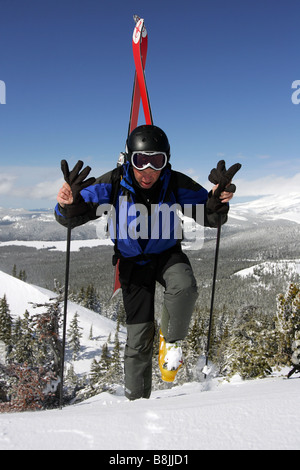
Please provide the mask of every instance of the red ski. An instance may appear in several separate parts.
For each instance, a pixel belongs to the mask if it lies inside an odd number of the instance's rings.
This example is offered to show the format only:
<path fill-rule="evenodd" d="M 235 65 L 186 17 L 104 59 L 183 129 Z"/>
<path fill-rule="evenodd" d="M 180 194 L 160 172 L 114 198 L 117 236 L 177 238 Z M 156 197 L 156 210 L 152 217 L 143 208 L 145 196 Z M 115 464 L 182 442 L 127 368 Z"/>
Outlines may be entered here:
<path fill-rule="evenodd" d="M 135 73 L 131 107 L 128 131 L 128 135 L 137 127 L 139 114 L 140 102 L 142 98 L 143 107 L 146 124 L 153 124 L 153 122 L 150 104 L 146 83 L 144 70 L 146 62 L 148 43 L 148 38 L 147 31 L 144 25 L 144 20 L 135 15 L 133 16 L 136 23 L 133 34 L 132 43 L 135 66 Z M 111 299 L 116 295 L 121 288 L 119 277 L 119 259 L 115 267 L 114 290 Z"/>
<path fill-rule="evenodd" d="M 133 53 L 136 71 L 136 75 L 143 106 L 146 124 L 153 124 L 153 122 L 150 104 L 146 83 L 143 60 L 143 49 L 142 45 L 143 41 L 148 39 L 147 36 L 147 32 L 144 26 L 144 19 L 139 19 L 134 29 L 132 41 Z M 135 128 L 133 126 L 132 130 Z"/>
<path fill-rule="evenodd" d="M 138 123 L 138 119 L 140 106 L 140 102 L 141 96 L 140 89 L 137 77 L 137 72 L 135 71 L 134 83 L 132 97 L 131 109 L 129 122 L 128 135 L 137 127 Z M 142 34 L 140 37 L 140 52 L 142 64 L 143 69 L 145 69 L 147 54 L 148 42 L 148 38 L 147 31 L 144 25 Z M 134 19 L 137 24 L 141 19 L 136 15 L 134 15 Z M 135 34 L 135 27 L 134 32 L 135 36 Z"/>

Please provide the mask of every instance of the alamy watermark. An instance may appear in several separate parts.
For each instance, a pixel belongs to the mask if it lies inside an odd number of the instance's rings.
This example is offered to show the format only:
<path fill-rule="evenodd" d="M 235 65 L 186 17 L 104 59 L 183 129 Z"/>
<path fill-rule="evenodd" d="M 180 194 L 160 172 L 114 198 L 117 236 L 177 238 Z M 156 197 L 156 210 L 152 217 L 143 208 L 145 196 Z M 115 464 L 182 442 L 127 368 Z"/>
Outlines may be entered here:
<path fill-rule="evenodd" d="M 294 80 L 291 87 L 293 89 L 295 89 L 295 91 L 293 92 L 291 97 L 292 103 L 296 105 L 300 103 L 300 80 Z"/>
<path fill-rule="evenodd" d="M 204 241 L 204 204 L 199 204 L 195 206 L 187 204 L 182 207 L 178 204 L 168 205 L 167 203 L 159 204 L 151 204 L 150 210 L 144 204 L 130 204 L 128 200 L 127 196 L 120 196 L 119 201 L 118 217 L 115 207 L 110 204 L 103 204 L 98 207 L 97 212 L 97 217 L 108 216 L 108 229 L 110 238 L 121 240 L 129 239 L 134 240 L 156 240 L 160 239 L 167 240 L 183 240 L 190 243 L 197 242 L 197 248 L 201 248 Z M 103 238 L 103 227 L 99 226 L 97 229 L 97 234 L 99 238 Z"/>
<path fill-rule="evenodd" d="M 6 85 L 4 81 L 0 80 L 0 104 L 6 104 Z"/>

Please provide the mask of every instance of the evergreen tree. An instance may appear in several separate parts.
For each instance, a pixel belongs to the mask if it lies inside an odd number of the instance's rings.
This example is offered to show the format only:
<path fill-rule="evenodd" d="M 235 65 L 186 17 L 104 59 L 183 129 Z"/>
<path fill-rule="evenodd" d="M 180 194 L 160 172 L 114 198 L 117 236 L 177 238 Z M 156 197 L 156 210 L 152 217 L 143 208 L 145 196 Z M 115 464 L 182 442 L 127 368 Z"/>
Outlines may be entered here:
<path fill-rule="evenodd" d="M 16 278 L 17 276 L 17 269 L 16 264 L 14 264 L 12 272 L 12 276 Z"/>
<path fill-rule="evenodd" d="M 81 288 L 78 294 L 75 295 L 74 301 L 79 304 L 82 305 L 84 305 L 85 299 L 85 291 L 84 287 L 81 287 Z"/>
<path fill-rule="evenodd" d="M 300 330 L 300 286 L 296 284 L 292 283 L 289 286 L 285 295 L 280 294 L 277 299 L 277 313 L 275 319 L 275 331 L 278 350 L 276 357 L 276 363 L 279 365 L 290 365 L 290 361 L 292 354 L 292 344 L 296 335 L 296 332 Z"/>
<path fill-rule="evenodd" d="M 56 294 L 61 295 L 64 289 L 60 282 L 56 279 L 54 279 L 54 286 L 53 290 Z"/>
<path fill-rule="evenodd" d="M 114 384 L 115 383 L 120 383 L 122 379 L 123 375 L 123 371 L 121 363 L 120 352 L 120 347 L 119 334 L 120 324 L 118 320 L 117 325 L 114 341 L 114 346 L 111 359 L 110 370 L 110 374 L 113 379 Z"/>
<path fill-rule="evenodd" d="M 25 270 L 20 270 L 18 278 L 24 282 L 28 281 L 27 280 L 27 275 Z"/>
<path fill-rule="evenodd" d="M 201 351 L 200 339 L 203 334 L 203 325 L 199 320 L 198 315 L 194 320 L 190 328 L 187 336 L 183 343 L 184 366 L 177 378 L 178 383 L 183 383 L 191 381 L 197 378 L 197 372 L 196 367 Z"/>
<path fill-rule="evenodd" d="M 99 383 L 101 379 L 102 373 L 100 363 L 100 361 L 97 361 L 96 358 L 94 358 L 91 364 L 90 373 L 90 382 L 93 388 L 94 387 L 95 388 Z"/>
<path fill-rule="evenodd" d="M 201 350 L 200 339 L 203 335 L 204 333 L 203 328 L 203 324 L 201 324 L 197 316 L 194 321 L 189 331 L 186 342 L 187 342 L 189 354 L 193 363 L 199 357 Z"/>
<path fill-rule="evenodd" d="M 89 340 L 93 340 L 93 324 L 91 324 L 90 329 L 89 336 Z"/>
<path fill-rule="evenodd" d="M 100 371 L 102 376 L 105 377 L 107 377 L 106 376 L 111 364 L 111 357 L 109 353 L 108 344 L 107 342 L 103 344 L 101 356 L 100 361 Z"/>
<path fill-rule="evenodd" d="M 13 340 L 13 348 L 9 356 L 10 360 L 16 363 L 21 364 L 25 362 L 29 365 L 35 365 L 36 360 L 35 357 L 35 353 L 36 349 L 35 344 L 34 331 L 32 327 L 32 321 L 29 314 L 27 309 L 24 314 L 23 318 L 18 317 L 13 327 L 13 332 L 12 336 Z"/>
<path fill-rule="evenodd" d="M 70 324 L 70 326 L 67 333 L 69 341 L 69 345 L 72 351 L 72 356 L 73 360 L 76 360 L 80 351 L 80 338 L 82 337 L 82 333 L 79 331 L 83 329 L 81 328 L 78 323 L 78 313 L 76 312 Z"/>
<path fill-rule="evenodd" d="M 71 363 L 67 370 L 65 380 L 65 385 L 66 385 L 68 389 L 76 390 L 76 389 L 78 385 L 78 377 L 76 373 L 75 372 L 73 363 Z"/>
<path fill-rule="evenodd" d="M 268 325 L 264 322 L 261 313 L 257 312 L 257 307 L 250 306 L 243 309 L 231 333 L 225 353 L 226 358 L 224 368 L 229 377 L 238 374 L 244 379 L 248 379 L 267 376 L 271 371 L 272 352 L 268 347 L 268 338 L 269 330 Z"/>
<path fill-rule="evenodd" d="M 101 313 L 101 305 L 95 289 L 93 285 L 94 284 L 89 284 L 85 292 L 85 298 L 84 296 L 83 306 L 98 313 Z"/>
<path fill-rule="evenodd" d="M 112 383 L 112 379 L 111 370 L 112 362 L 111 358 L 109 354 L 108 347 L 107 343 L 105 343 L 102 348 L 100 360 L 94 358 L 91 365 L 90 374 L 90 389 L 87 395 L 94 395 L 100 393 L 104 391 L 109 391 Z"/>
<path fill-rule="evenodd" d="M 6 345 L 10 347 L 12 343 L 12 318 L 10 314 L 10 310 L 5 293 L 2 299 L 0 299 L 0 340 L 2 340 Z"/>
<path fill-rule="evenodd" d="M 62 351 L 62 343 L 59 334 L 59 327 L 62 314 L 61 311 L 60 298 L 58 297 L 50 302 L 42 305 L 46 310 L 45 312 L 32 317 L 33 325 L 35 329 L 36 339 L 39 343 L 39 347 L 36 355 L 36 359 L 40 365 L 42 363 L 47 370 L 52 370 L 54 376 L 59 376 L 60 372 Z"/>

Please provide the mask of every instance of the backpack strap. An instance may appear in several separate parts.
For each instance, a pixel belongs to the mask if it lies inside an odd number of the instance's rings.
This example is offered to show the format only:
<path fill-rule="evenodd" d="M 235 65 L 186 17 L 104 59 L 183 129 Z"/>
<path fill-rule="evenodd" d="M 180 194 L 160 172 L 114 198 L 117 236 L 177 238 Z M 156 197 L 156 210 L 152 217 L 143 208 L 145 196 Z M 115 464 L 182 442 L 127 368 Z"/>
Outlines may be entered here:
<path fill-rule="evenodd" d="M 114 208 L 116 205 L 120 187 L 120 183 L 123 177 L 123 167 L 122 165 L 115 168 L 112 172 L 112 184 L 111 203 Z M 114 254 L 112 258 L 112 262 L 113 266 L 116 266 L 117 262 L 120 257 L 120 254 L 117 247 L 117 238 L 116 236 L 114 247 Z"/>
<path fill-rule="evenodd" d="M 111 204 L 115 207 L 117 200 L 120 187 L 120 183 L 123 177 L 123 166 L 119 166 L 112 171 L 112 187 L 111 200 Z"/>

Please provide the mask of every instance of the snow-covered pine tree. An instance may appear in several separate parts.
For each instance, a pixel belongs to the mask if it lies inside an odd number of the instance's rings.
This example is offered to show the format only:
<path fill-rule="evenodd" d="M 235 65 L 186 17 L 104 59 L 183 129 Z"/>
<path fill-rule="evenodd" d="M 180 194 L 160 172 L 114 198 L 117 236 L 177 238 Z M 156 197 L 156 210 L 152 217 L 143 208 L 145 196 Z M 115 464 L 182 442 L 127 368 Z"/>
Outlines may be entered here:
<path fill-rule="evenodd" d="M 248 306 L 243 309 L 233 326 L 225 352 L 223 371 L 227 376 L 231 377 L 237 373 L 244 379 L 248 379 L 268 376 L 271 372 L 271 363 L 273 356 L 272 351 L 268 349 L 269 333 L 268 325 L 264 321 L 264 317 L 255 306 Z"/>
<path fill-rule="evenodd" d="M 187 382 L 197 379 L 197 369 L 196 367 L 202 350 L 201 345 L 201 339 L 203 336 L 203 321 L 201 322 L 198 315 L 196 316 L 190 328 L 187 336 L 183 344 L 184 366 L 180 372 L 177 377 L 177 383 L 181 384 Z"/>
<path fill-rule="evenodd" d="M 110 370 L 110 375 L 112 379 L 112 382 L 115 383 L 120 384 L 122 380 L 123 376 L 123 370 L 121 362 L 120 352 L 121 350 L 119 338 L 120 323 L 118 320 L 115 335 L 114 342 L 114 346 L 111 359 Z"/>
<path fill-rule="evenodd" d="M 0 340 L 2 340 L 10 349 L 12 342 L 12 317 L 10 313 L 10 309 L 7 300 L 5 293 L 2 299 L 0 299 Z"/>
<path fill-rule="evenodd" d="M 80 292 L 74 292 L 74 291 L 69 293 L 69 299 L 74 302 L 80 305 L 84 306 L 85 292 L 85 290 L 83 286 L 82 286 L 79 291 Z"/>
<path fill-rule="evenodd" d="M 107 373 L 108 369 L 109 370 L 111 362 L 111 357 L 109 353 L 108 346 L 108 342 L 105 342 L 102 347 L 102 351 L 100 359 L 100 372 L 102 377 L 106 377 Z"/>
<path fill-rule="evenodd" d="M 108 344 L 104 343 L 102 347 L 102 351 L 100 359 L 98 360 L 94 358 L 91 365 L 90 373 L 89 377 L 90 381 L 90 385 L 85 391 L 80 394 L 86 398 L 102 392 L 110 390 L 111 383 L 111 358 L 109 354 L 108 348 Z"/>
<path fill-rule="evenodd" d="M 68 345 L 69 347 L 72 351 L 72 360 L 76 360 L 80 351 L 80 338 L 82 338 L 82 334 L 80 330 L 82 330 L 82 329 L 79 325 L 78 318 L 78 314 L 76 311 L 70 324 L 69 328 L 67 332 L 68 338 Z"/>
<path fill-rule="evenodd" d="M 101 313 L 101 306 L 96 290 L 93 285 L 94 284 L 89 284 L 87 288 L 86 287 L 85 295 L 83 303 L 83 306 L 98 313 Z"/>
<path fill-rule="evenodd" d="M 90 383 L 93 388 L 97 387 L 101 379 L 102 373 L 100 363 L 96 358 L 93 358 L 90 369 Z"/>
<path fill-rule="evenodd" d="M 20 270 L 18 278 L 24 282 L 28 281 L 27 280 L 27 275 L 25 270 Z"/>
<path fill-rule="evenodd" d="M 70 396 L 74 397 L 76 392 L 76 391 L 80 390 L 85 387 L 84 386 L 86 379 L 85 377 L 80 377 L 76 374 L 73 363 L 71 363 L 68 367 L 65 376 L 65 385 L 68 391 L 69 396 Z"/>
<path fill-rule="evenodd" d="M 32 317 L 33 324 L 36 334 L 36 338 L 39 343 L 38 351 L 36 354 L 36 360 L 43 365 L 46 369 L 51 370 L 57 378 L 60 374 L 60 370 L 62 353 L 62 342 L 59 335 L 59 328 L 62 315 L 61 308 L 61 300 L 59 296 L 50 302 L 43 305 L 38 305 L 45 307 L 45 312 Z"/>
<path fill-rule="evenodd" d="M 291 365 L 292 348 L 292 344 L 296 336 L 296 332 L 300 330 L 300 286 L 294 283 L 291 283 L 288 288 L 286 294 L 280 294 L 277 299 L 277 311 L 275 319 L 275 331 L 277 347 L 276 361 L 277 365 Z"/>
<path fill-rule="evenodd" d="M 89 340 L 93 340 L 93 324 L 91 324 L 90 329 L 89 336 Z"/>
<path fill-rule="evenodd" d="M 35 337 L 34 330 L 32 327 L 32 321 L 28 311 L 26 310 L 22 318 L 18 317 L 13 326 L 12 334 L 13 344 L 12 350 L 9 356 L 9 360 L 19 364 L 26 363 L 32 366 L 36 365 L 35 353 L 37 349 L 37 345 L 35 343 Z"/>

